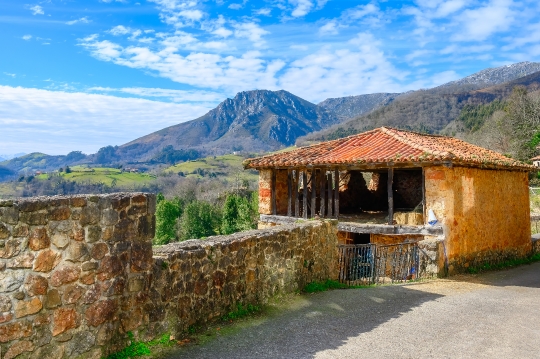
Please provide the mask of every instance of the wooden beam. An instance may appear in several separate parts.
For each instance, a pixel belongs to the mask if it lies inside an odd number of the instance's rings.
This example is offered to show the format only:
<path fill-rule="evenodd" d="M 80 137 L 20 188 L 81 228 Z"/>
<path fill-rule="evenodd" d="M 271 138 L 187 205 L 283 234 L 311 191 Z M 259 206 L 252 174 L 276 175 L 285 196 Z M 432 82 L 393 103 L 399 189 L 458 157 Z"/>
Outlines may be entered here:
<path fill-rule="evenodd" d="M 292 216 L 292 174 L 292 170 L 289 169 L 287 174 L 288 194 L 288 201 L 287 216 Z"/>
<path fill-rule="evenodd" d="M 394 210 L 393 189 L 393 183 L 394 169 L 389 167 L 388 172 L 387 190 L 388 196 L 388 224 L 393 226 Z"/>
<path fill-rule="evenodd" d="M 317 170 L 313 169 L 311 173 L 311 218 L 314 218 L 317 214 L 316 209 L 316 205 L 317 185 L 318 183 L 317 178 L 317 174 L 316 176 Z"/>
<path fill-rule="evenodd" d="M 278 214 L 277 213 L 276 192 L 276 170 L 273 169 L 272 171 L 271 188 L 271 202 L 273 216 L 274 215 Z"/>
<path fill-rule="evenodd" d="M 325 218 L 325 212 L 326 192 L 326 169 L 321 169 L 321 173 L 320 194 L 320 213 L 321 217 Z"/>
<path fill-rule="evenodd" d="M 426 204 L 425 178 L 425 172 L 423 167 L 422 169 L 422 197 L 423 215 L 423 220 L 425 224 L 426 222 Z"/>
<path fill-rule="evenodd" d="M 299 197 L 298 193 L 299 185 L 300 172 L 297 168 L 295 171 L 295 179 L 294 183 L 293 190 L 295 202 L 295 217 L 299 217 L 300 206 L 299 201 Z"/>
<path fill-rule="evenodd" d="M 329 172 L 327 176 L 328 194 L 328 217 L 333 217 L 333 206 L 334 208 L 333 199 L 333 187 L 332 172 Z"/>
<path fill-rule="evenodd" d="M 334 173 L 334 179 L 335 183 L 334 188 L 334 217 L 337 218 L 339 217 L 339 182 L 339 170 L 335 168 Z"/>
<path fill-rule="evenodd" d="M 308 201 L 307 194 L 307 172 L 305 169 L 303 172 L 303 216 L 304 219 L 307 219 L 307 205 Z"/>

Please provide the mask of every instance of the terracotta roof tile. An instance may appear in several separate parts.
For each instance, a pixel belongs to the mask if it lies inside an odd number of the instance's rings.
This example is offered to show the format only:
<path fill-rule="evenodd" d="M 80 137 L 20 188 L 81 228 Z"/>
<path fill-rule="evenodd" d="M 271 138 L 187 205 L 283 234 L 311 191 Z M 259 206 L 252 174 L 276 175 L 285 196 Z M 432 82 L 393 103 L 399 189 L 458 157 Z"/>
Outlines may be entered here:
<path fill-rule="evenodd" d="M 455 138 L 436 135 L 430 135 L 384 127 L 333 141 L 329 141 L 291 151 L 245 160 L 244 168 L 295 167 L 313 166 L 379 164 L 384 165 L 390 163 L 429 163 L 447 161 L 457 164 L 479 167 L 501 168 L 526 171 L 535 170 L 533 166 L 511 159 L 493 151 L 473 145 Z"/>

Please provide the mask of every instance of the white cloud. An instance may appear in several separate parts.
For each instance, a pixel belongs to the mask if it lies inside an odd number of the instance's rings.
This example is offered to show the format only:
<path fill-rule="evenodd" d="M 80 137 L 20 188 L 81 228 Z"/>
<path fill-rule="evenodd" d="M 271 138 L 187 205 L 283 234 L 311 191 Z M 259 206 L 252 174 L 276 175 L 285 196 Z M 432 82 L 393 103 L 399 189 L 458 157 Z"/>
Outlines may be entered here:
<path fill-rule="evenodd" d="M 313 6 L 314 6 L 313 1 L 309 0 L 289 0 L 290 3 L 295 7 L 291 14 L 294 17 L 302 17 L 306 15 L 312 10 Z"/>
<path fill-rule="evenodd" d="M 160 17 L 165 23 L 179 27 L 185 26 L 200 20 L 205 16 L 204 12 L 197 8 L 199 5 L 198 1 L 192 0 L 148 0 L 157 4 L 160 11 Z"/>
<path fill-rule="evenodd" d="M 162 128 L 199 117 L 212 108 L 213 104 L 202 105 L 166 103 L 141 99 L 123 98 L 93 94 L 60 92 L 16 87 L 0 86 L 0 128 L 2 128 L 2 140 L 0 144 L 0 152 L 44 152 L 50 154 L 65 154 L 73 150 L 81 150 L 86 153 L 94 153 L 101 147 L 108 145 L 119 145 Z"/>
<path fill-rule="evenodd" d="M 85 17 L 80 18 L 75 20 L 69 21 L 66 22 L 67 25 L 73 25 L 78 23 L 82 23 L 86 24 L 92 22 L 88 19 L 89 18 L 85 16 Z"/>
<path fill-rule="evenodd" d="M 492 0 L 484 6 L 474 9 L 469 9 L 462 12 L 457 21 L 461 24 L 462 31 L 454 35 L 452 40 L 463 41 L 483 41 L 495 33 L 507 30 L 513 24 L 515 14 L 511 7 L 513 4 L 512 0 Z"/>
<path fill-rule="evenodd" d="M 107 32 L 115 36 L 124 35 L 131 33 L 132 30 L 128 27 L 126 27 L 122 25 L 119 25 L 114 27 L 108 31 Z"/>
<path fill-rule="evenodd" d="M 88 91 L 104 93 L 114 93 L 135 95 L 140 97 L 159 98 L 163 100 L 177 102 L 187 102 L 201 104 L 215 104 L 222 101 L 226 97 L 224 94 L 217 92 L 202 91 L 196 90 L 189 91 L 185 90 L 178 90 L 155 88 L 144 88 L 140 87 L 124 88 L 114 89 L 116 88 L 110 88 L 94 87 L 89 89 Z"/>
<path fill-rule="evenodd" d="M 44 15 L 45 13 L 43 9 L 40 5 L 35 5 L 31 7 L 28 8 L 32 11 L 33 16 L 34 15 Z"/>
<path fill-rule="evenodd" d="M 4 75 L 14 78 L 16 77 L 16 74 L 14 73 L 3 72 Z"/>
<path fill-rule="evenodd" d="M 327 23 L 319 28 L 319 34 L 322 35 L 334 35 L 338 34 L 337 25 L 338 24 L 334 21 L 331 21 Z"/>
<path fill-rule="evenodd" d="M 32 39 L 32 35 L 24 35 L 22 38 L 23 40 L 28 41 Z"/>
<path fill-rule="evenodd" d="M 357 20 L 369 15 L 376 14 L 379 12 L 379 7 L 372 3 L 370 3 L 365 5 L 360 5 L 355 8 L 346 11 L 346 16 L 351 19 L 356 20 Z"/>
<path fill-rule="evenodd" d="M 263 36 L 269 34 L 269 32 L 261 28 L 258 24 L 251 22 L 241 23 L 233 25 L 235 29 L 235 37 L 240 38 L 244 38 L 248 39 L 252 42 L 255 47 L 261 47 L 265 45 L 265 40 L 264 42 Z"/>
<path fill-rule="evenodd" d="M 213 31 L 212 32 L 212 33 L 223 38 L 227 38 L 233 34 L 233 31 L 230 30 L 223 27 L 220 27 Z"/>
<path fill-rule="evenodd" d="M 271 15 L 271 9 L 269 8 L 263 8 L 259 9 L 254 12 L 256 15 L 269 16 Z"/>
<path fill-rule="evenodd" d="M 243 8 L 243 4 L 239 3 L 233 3 L 228 6 L 229 9 L 238 10 Z"/>
<path fill-rule="evenodd" d="M 347 49 L 336 50 L 324 49 L 294 61 L 279 80 L 279 86 L 304 98 L 317 102 L 329 97 L 335 97 L 384 91 L 400 91 L 404 88 L 397 84 L 405 75 L 402 71 L 398 71 L 389 61 L 381 49 L 382 44 L 372 35 L 367 33 L 361 33 L 351 40 Z"/>

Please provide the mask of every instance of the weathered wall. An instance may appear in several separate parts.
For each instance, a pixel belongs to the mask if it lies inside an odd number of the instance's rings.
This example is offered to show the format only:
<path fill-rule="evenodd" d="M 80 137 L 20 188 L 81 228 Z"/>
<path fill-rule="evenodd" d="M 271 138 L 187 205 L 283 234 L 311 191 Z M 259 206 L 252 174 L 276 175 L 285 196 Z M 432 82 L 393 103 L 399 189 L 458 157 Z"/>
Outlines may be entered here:
<path fill-rule="evenodd" d="M 275 293 L 292 291 L 311 281 L 335 277 L 337 270 L 336 221 L 311 221 L 298 225 L 281 226 L 273 229 L 185 242 L 157 248 L 153 257 L 151 241 L 154 236 L 155 196 L 143 194 L 116 194 L 112 195 L 36 198 L 10 202 L 0 202 L 0 358 L 7 359 L 17 356 L 39 358 L 100 358 L 127 345 L 126 332 L 131 331 L 139 338 L 148 340 L 166 331 L 177 332 L 187 329 L 189 325 L 223 315 L 234 308 L 237 303 L 248 304 L 263 303 Z"/>
<path fill-rule="evenodd" d="M 190 325 L 219 317 L 236 307 L 236 304 L 256 304 L 265 303 L 271 297 L 278 293 L 292 292 L 301 288 L 309 282 L 337 278 L 337 250 L 336 221 L 309 221 L 302 224 L 278 226 L 272 229 L 251 231 L 228 236 L 212 237 L 204 241 L 196 240 L 166 245 L 155 249 L 156 266 L 154 266 L 153 303 L 160 308 L 161 317 L 155 318 L 157 324 L 168 318 L 174 327 L 165 328 L 165 324 L 153 331 L 173 330 L 173 332 L 186 330 Z"/>
<path fill-rule="evenodd" d="M 448 168 L 441 166 L 426 168 L 425 174 L 426 200 L 427 210 L 432 209 L 443 226 L 445 235 L 445 248 L 449 273 L 464 271 L 468 266 L 475 266 L 488 262 L 494 263 L 513 257 L 522 257 L 530 254 L 531 244 L 528 175 L 523 172 L 486 170 L 460 167 Z"/>
<path fill-rule="evenodd" d="M 117 194 L 104 196 L 85 196 L 38 198 L 0 202 L 0 329 L 0 347 L 3 359 L 12 358 L 21 353 L 36 358 L 73 358 L 83 354 L 97 358 L 101 356 L 101 345 L 109 347 L 114 335 L 130 329 L 134 318 L 132 310 L 141 289 L 140 283 L 147 283 L 152 267 L 151 240 L 154 236 L 155 196 L 142 194 Z"/>
<path fill-rule="evenodd" d="M 272 170 L 259 170 L 259 193 L 258 197 L 259 203 L 259 214 L 272 214 L 271 192 Z"/>

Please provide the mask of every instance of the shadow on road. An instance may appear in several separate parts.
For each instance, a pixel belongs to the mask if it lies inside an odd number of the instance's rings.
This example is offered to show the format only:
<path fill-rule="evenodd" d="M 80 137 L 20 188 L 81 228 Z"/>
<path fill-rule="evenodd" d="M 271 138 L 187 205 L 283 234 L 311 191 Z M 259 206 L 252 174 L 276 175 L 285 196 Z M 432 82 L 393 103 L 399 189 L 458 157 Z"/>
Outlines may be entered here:
<path fill-rule="evenodd" d="M 233 334 L 217 338 L 203 345 L 184 348 L 168 358 L 307 358 L 311 358 L 319 351 L 337 348 L 345 343 L 346 339 L 371 330 L 384 323 L 400 316 L 425 302 L 434 300 L 441 297 L 441 295 L 410 289 L 405 286 L 385 286 L 372 288 L 341 290 L 304 296 L 290 307 L 273 316 L 260 325 L 244 328 Z M 401 333 L 405 341 L 415 333 Z"/>

